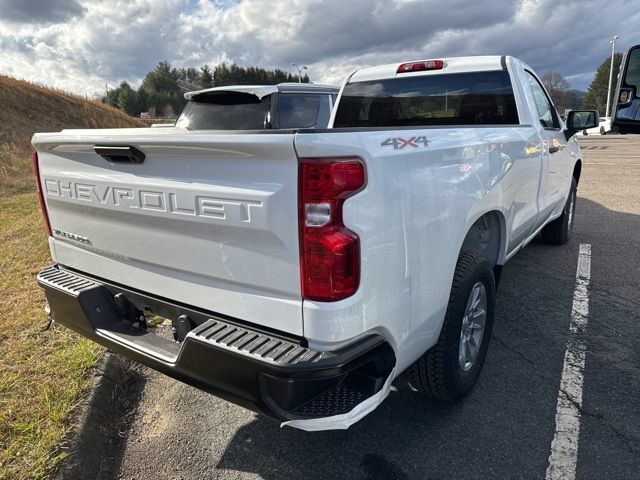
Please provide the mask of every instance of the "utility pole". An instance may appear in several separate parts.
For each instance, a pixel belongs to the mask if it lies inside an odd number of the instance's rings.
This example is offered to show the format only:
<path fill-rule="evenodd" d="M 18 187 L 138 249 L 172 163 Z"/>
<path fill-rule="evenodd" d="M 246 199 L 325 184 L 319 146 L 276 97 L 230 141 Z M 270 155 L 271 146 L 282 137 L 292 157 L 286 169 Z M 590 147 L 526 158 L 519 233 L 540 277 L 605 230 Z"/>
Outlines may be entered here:
<path fill-rule="evenodd" d="M 610 72 L 608 90 L 607 95 L 606 112 L 605 116 L 608 117 L 610 116 L 610 105 L 611 97 L 612 81 L 613 67 L 615 47 L 615 42 L 619 37 L 615 34 L 612 39 L 609 43 L 612 45 L 612 49 L 610 67 Z"/>
<path fill-rule="evenodd" d="M 298 71 L 299 77 L 299 83 L 302 83 L 302 70 L 308 70 L 308 67 L 303 65 L 299 66 L 299 65 L 295 63 L 291 63 L 291 66 L 295 66 Z"/>

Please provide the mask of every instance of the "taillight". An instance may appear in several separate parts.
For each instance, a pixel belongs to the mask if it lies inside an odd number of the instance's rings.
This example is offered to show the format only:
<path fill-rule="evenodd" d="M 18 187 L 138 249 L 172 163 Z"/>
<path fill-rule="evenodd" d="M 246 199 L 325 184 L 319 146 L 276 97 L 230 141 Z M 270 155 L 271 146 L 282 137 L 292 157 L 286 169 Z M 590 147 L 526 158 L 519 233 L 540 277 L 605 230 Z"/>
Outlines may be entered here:
<path fill-rule="evenodd" d="M 33 151 L 31 156 L 33 169 L 36 180 L 36 184 L 42 215 L 44 225 L 49 236 L 52 236 L 52 232 L 48 215 L 44 198 L 44 195 L 40 178 L 38 155 L 36 151 Z"/>
<path fill-rule="evenodd" d="M 343 299 L 354 294 L 358 287 L 360 279 L 360 244 L 359 237 L 344 225 L 342 211 L 344 201 L 365 186 L 365 168 L 360 158 L 353 157 L 346 158 L 308 158 L 300 160 L 299 175 L 299 218 L 300 232 L 302 296 L 306 299 L 322 301 L 334 301 Z"/>
<path fill-rule="evenodd" d="M 429 60 L 425 61 L 419 61 L 400 64 L 397 69 L 397 73 L 404 73 L 420 71 L 436 70 L 440 70 L 444 68 L 444 62 L 441 60 Z"/>

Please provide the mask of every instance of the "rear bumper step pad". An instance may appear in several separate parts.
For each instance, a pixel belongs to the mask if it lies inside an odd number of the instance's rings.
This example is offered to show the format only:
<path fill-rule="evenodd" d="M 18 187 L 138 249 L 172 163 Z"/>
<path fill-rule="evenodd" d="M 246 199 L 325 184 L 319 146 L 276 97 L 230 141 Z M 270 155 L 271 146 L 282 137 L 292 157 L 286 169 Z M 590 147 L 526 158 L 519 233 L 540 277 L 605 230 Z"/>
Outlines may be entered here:
<path fill-rule="evenodd" d="M 266 332 L 241 322 L 173 304 L 168 301 L 68 270 L 56 265 L 43 270 L 37 277 L 39 285 L 44 289 L 53 319 L 114 351 L 177 379 L 237 404 L 281 421 L 325 417 L 346 413 L 379 391 L 395 365 L 395 356 L 391 346 L 379 335 L 369 335 L 341 349 L 329 352 L 316 351 L 305 346 L 303 340 L 272 332 Z M 165 315 L 189 314 L 199 324 L 188 333 L 182 344 L 170 341 L 136 326 L 121 316 L 113 298 L 119 292 L 136 305 L 150 305 L 153 312 Z"/>

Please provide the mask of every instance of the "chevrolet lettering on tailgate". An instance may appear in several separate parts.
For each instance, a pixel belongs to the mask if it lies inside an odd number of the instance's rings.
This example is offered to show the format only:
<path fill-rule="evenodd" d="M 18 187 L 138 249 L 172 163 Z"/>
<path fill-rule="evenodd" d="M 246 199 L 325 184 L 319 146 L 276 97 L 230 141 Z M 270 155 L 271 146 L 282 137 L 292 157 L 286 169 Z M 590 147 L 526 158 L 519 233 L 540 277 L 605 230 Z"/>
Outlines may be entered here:
<path fill-rule="evenodd" d="M 146 189 L 136 189 L 128 187 L 102 186 L 94 184 L 69 181 L 63 181 L 45 178 L 43 183 L 46 195 L 64 199 L 98 203 L 108 207 L 117 207 L 131 209 L 151 210 L 170 214 L 196 216 L 222 220 L 228 219 L 232 216 L 244 222 L 250 222 L 254 209 L 262 207 L 262 201 L 242 199 L 221 198 L 201 195 Z"/>

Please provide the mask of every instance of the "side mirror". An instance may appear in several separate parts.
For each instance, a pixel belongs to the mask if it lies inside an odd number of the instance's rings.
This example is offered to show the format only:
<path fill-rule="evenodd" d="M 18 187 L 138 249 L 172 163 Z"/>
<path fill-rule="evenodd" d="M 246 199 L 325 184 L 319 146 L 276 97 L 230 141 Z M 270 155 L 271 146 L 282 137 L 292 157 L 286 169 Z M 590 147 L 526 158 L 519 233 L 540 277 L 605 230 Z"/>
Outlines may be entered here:
<path fill-rule="evenodd" d="M 636 45 L 625 54 L 623 58 L 614 98 L 613 120 L 612 125 L 619 133 L 631 133 L 640 134 L 640 45 Z"/>
<path fill-rule="evenodd" d="M 597 110 L 573 110 L 568 113 L 566 121 L 567 128 L 565 131 L 565 136 L 568 141 L 573 135 L 579 131 L 597 127 L 599 123 L 599 116 Z"/>

